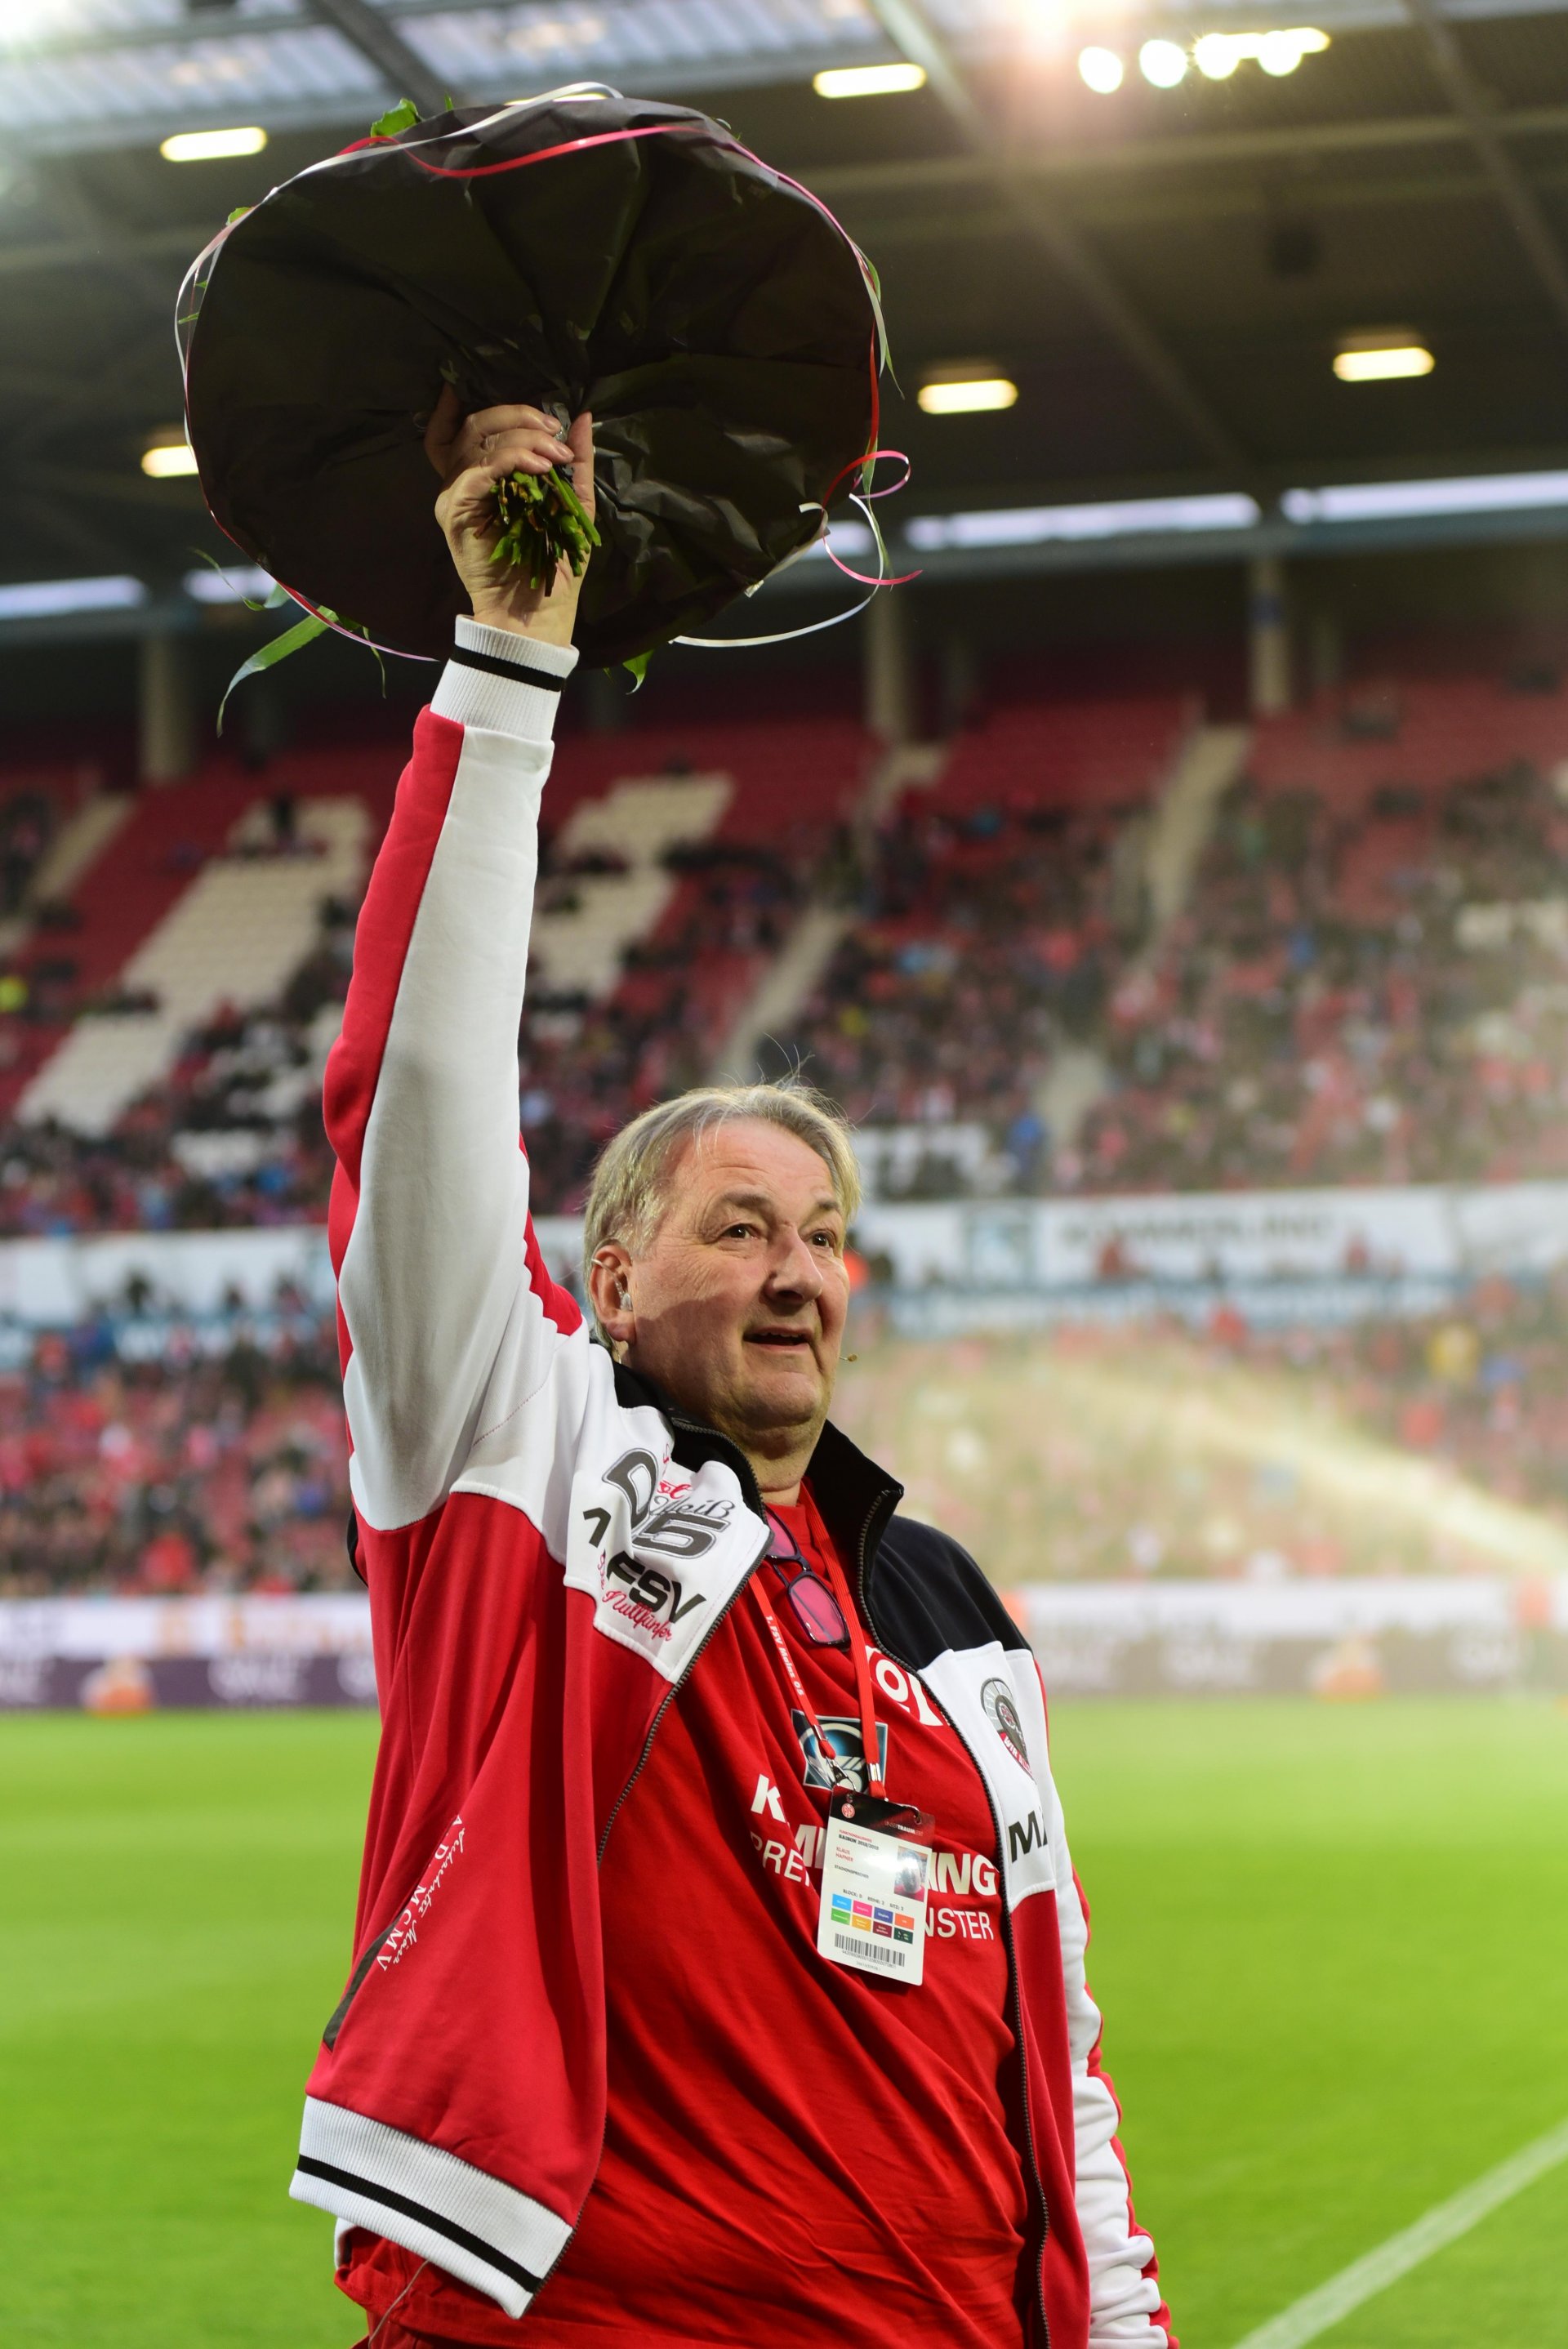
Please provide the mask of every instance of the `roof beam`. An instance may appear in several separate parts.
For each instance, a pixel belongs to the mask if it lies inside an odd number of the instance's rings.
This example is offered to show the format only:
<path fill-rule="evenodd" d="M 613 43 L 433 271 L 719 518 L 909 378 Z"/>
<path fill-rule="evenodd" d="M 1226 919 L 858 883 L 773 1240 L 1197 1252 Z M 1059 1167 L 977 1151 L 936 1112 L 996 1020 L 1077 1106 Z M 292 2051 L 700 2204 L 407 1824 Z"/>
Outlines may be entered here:
<path fill-rule="evenodd" d="M 1469 143 L 1468 127 L 1453 114 L 1444 114 L 1070 148 L 1063 146 L 1011 159 L 1009 170 L 1017 181 L 1057 184 L 1137 182 L 1149 173 L 1180 173 L 1314 156 L 1450 148 Z M 98 266 L 118 272 L 124 255 L 148 264 L 167 258 L 188 262 L 209 242 L 213 223 L 207 220 L 115 233 L 112 243 L 98 232 L 0 244 L 0 278 Z M 810 173 L 812 190 L 838 210 L 926 195 L 937 200 L 996 186 L 993 163 L 968 153 L 830 167 Z M 1303 190 L 1304 202 L 1349 210 L 1360 202 L 1423 202 L 1441 192 L 1470 194 L 1491 181 L 1343 181 Z M 937 233 L 996 233 L 1016 212 L 988 205 L 983 210 L 923 217 L 891 213 L 875 227 L 876 241 L 918 241 Z M 1501 140 L 1568 137 L 1568 107 L 1518 110 L 1489 119 L 1492 136 Z M 1258 200 L 1251 179 L 1244 198 L 1232 189 L 1202 208 L 1221 211 L 1251 208 Z M 1558 165 L 1545 179 L 1556 186 L 1563 170 Z M 1145 202 L 1159 206 L 1164 198 L 1151 191 Z"/>
<path fill-rule="evenodd" d="M 134 546 L 95 509 L 89 513 L 81 512 L 70 499 L 37 497 L 24 480 L 7 479 L 5 489 L 5 504 L 11 522 L 40 541 L 57 549 L 66 561 L 82 566 L 86 575 L 97 575 L 111 565 L 130 575 L 142 575 L 146 563 L 145 550 Z M 15 553 L 8 559 L 14 567 Z"/>
<path fill-rule="evenodd" d="M 1108 142 L 1080 147 L 1060 145 L 1009 157 L 1008 169 L 1017 179 L 1047 182 L 1256 163 L 1267 165 L 1291 159 L 1383 152 L 1407 147 L 1451 147 L 1467 142 L 1467 127 L 1451 114 L 1282 126 L 1268 129 Z M 994 166 L 973 154 L 827 167 L 811 174 L 812 190 L 830 201 L 925 189 L 949 191 L 994 182 Z M 1491 118 L 1493 133 L 1503 140 L 1568 135 L 1568 107 L 1513 110 Z"/>
<path fill-rule="evenodd" d="M 1423 36 L 1431 64 L 1560 322 L 1568 326 L 1568 264 L 1528 182 L 1499 134 L 1495 117 L 1465 61 L 1453 28 L 1439 15 L 1432 0 L 1404 0 L 1408 16 Z"/>
<path fill-rule="evenodd" d="M 53 157 L 41 168 L 59 214 L 77 233 L 77 237 L 120 282 L 170 314 L 170 354 L 173 350 L 172 315 L 179 280 L 170 278 L 139 250 L 137 239 L 100 208 L 67 160 Z"/>
<path fill-rule="evenodd" d="M 38 272 L 57 273 L 73 268 L 98 266 L 118 272 L 127 254 L 139 262 L 150 263 L 166 256 L 185 264 L 194 258 L 212 237 L 213 224 L 211 221 L 156 230 L 121 233 L 114 245 L 108 245 L 101 235 L 58 237 L 32 243 L 0 246 L 0 278 Z M 178 281 L 160 294 L 160 303 L 167 306 L 179 285 Z"/>
<path fill-rule="evenodd" d="M 907 58 L 923 67 L 929 83 L 1021 225 L 1075 288 L 1105 329 L 1211 460 L 1239 481 L 1252 478 L 1253 460 L 1158 334 L 1130 302 L 1076 227 L 1062 218 L 999 145 L 996 129 L 978 104 L 945 46 L 929 22 L 918 0 L 869 0 L 889 37 Z"/>
<path fill-rule="evenodd" d="M 306 0 L 316 18 L 339 32 L 381 75 L 390 93 L 411 99 L 423 117 L 441 113 L 449 97 L 456 102 L 459 94 L 449 91 L 394 23 L 366 0 Z"/>
<path fill-rule="evenodd" d="M 1104 143 L 1088 147 L 1059 146 L 1008 158 L 1008 173 L 1019 182 L 1048 185 L 1257 163 L 1265 166 L 1296 158 L 1371 154 L 1406 148 L 1441 148 L 1465 144 L 1470 134 L 1454 114 L 1286 126 L 1273 129 Z M 937 196 L 995 185 L 995 162 L 974 153 L 826 167 L 810 173 L 812 190 L 830 204 L 925 193 Z M 94 264 L 116 265 L 100 235 L 79 235 L 0 243 L 0 276 Z M 193 258 L 213 233 L 211 221 L 119 233 L 118 249 L 151 262 L 165 254 Z M 1568 137 L 1568 106 L 1515 110 L 1488 118 L 1488 129 L 1497 140 Z"/>
<path fill-rule="evenodd" d="M 161 514 L 203 513 L 206 510 L 199 484 L 191 476 L 154 482 L 139 472 L 116 473 L 104 471 L 82 471 L 46 460 L 28 462 L 26 480 L 30 488 L 46 492 L 53 499 L 82 501 L 96 510 L 101 502 Z"/>

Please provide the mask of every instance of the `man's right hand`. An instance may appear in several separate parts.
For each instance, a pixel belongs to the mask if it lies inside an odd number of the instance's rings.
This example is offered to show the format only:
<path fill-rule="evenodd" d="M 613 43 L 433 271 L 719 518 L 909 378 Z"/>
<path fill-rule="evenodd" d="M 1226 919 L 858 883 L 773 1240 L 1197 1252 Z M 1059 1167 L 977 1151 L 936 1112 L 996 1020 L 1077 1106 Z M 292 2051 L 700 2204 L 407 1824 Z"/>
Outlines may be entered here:
<path fill-rule="evenodd" d="M 594 511 L 593 419 L 586 411 L 575 419 L 564 441 L 555 422 L 534 406 L 500 405 L 463 417 L 457 394 L 447 385 L 425 434 L 425 450 L 444 484 L 434 509 L 478 621 L 560 646 L 571 645 L 582 582 L 563 561 L 550 585 L 531 588 L 525 569 L 490 562 L 500 527 L 492 492 L 496 481 L 516 471 L 542 476 L 570 460 L 574 491 L 592 517 Z"/>

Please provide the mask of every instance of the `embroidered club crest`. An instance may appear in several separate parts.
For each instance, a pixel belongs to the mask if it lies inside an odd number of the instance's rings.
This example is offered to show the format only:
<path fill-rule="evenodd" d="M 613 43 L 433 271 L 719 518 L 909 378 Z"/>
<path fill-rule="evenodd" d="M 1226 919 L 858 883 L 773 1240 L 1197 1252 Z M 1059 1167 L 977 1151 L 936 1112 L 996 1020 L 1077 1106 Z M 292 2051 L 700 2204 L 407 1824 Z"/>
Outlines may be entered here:
<path fill-rule="evenodd" d="M 1026 1744 L 1014 1695 L 1007 1684 L 1000 1678 L 993 1678 L 984 1684 L 981 1693 L 983 1708 L 988 1720 L 1006 1748 L 1018 1765 L 1032 1775 Z"/>

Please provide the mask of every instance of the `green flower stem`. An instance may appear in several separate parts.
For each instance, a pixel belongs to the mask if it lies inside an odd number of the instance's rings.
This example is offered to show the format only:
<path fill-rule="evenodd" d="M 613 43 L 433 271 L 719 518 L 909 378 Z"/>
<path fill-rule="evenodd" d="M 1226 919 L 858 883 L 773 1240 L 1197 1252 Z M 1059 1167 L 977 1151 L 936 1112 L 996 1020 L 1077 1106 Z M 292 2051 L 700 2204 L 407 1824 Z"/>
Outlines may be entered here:
<path fill-rule="evenodd" d="M 528 571 L 531 588 L 552 587 L 561 563 L 568 564 L 574 576 L 581 576 L 601 537 L 566 473 L 556 470 L 542 477 L 518 471 L 496 482 L 494 495 L 501 529 L 490 561 Z"/>

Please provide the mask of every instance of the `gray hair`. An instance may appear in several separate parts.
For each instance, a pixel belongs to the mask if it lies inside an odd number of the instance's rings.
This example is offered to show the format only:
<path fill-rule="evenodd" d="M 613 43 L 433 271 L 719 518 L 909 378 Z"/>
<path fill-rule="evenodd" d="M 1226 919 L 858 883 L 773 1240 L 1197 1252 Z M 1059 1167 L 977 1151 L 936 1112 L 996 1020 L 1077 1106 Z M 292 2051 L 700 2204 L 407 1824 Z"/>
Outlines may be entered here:
<path fill-rule="evenodd" d="M 835 1102 L 795 1076 L 778 1081 L 696 1087 L 642 1112 L 613 1136 L 597 1163 L 585 1207 L 583 1240 L 584 1282 L 600 1247 L 615 1241 L 636 1253 L 649 1245 L 668 1206 L 667 1174 L 682 1143 L 737 1120 L 756 1120 L 774 1124 L 795 1135 L 820 1156 L 829 1171 L 835 1201 L 847 1225 L 861 1204 L 861 1182 L 847 1119 Z"/>

